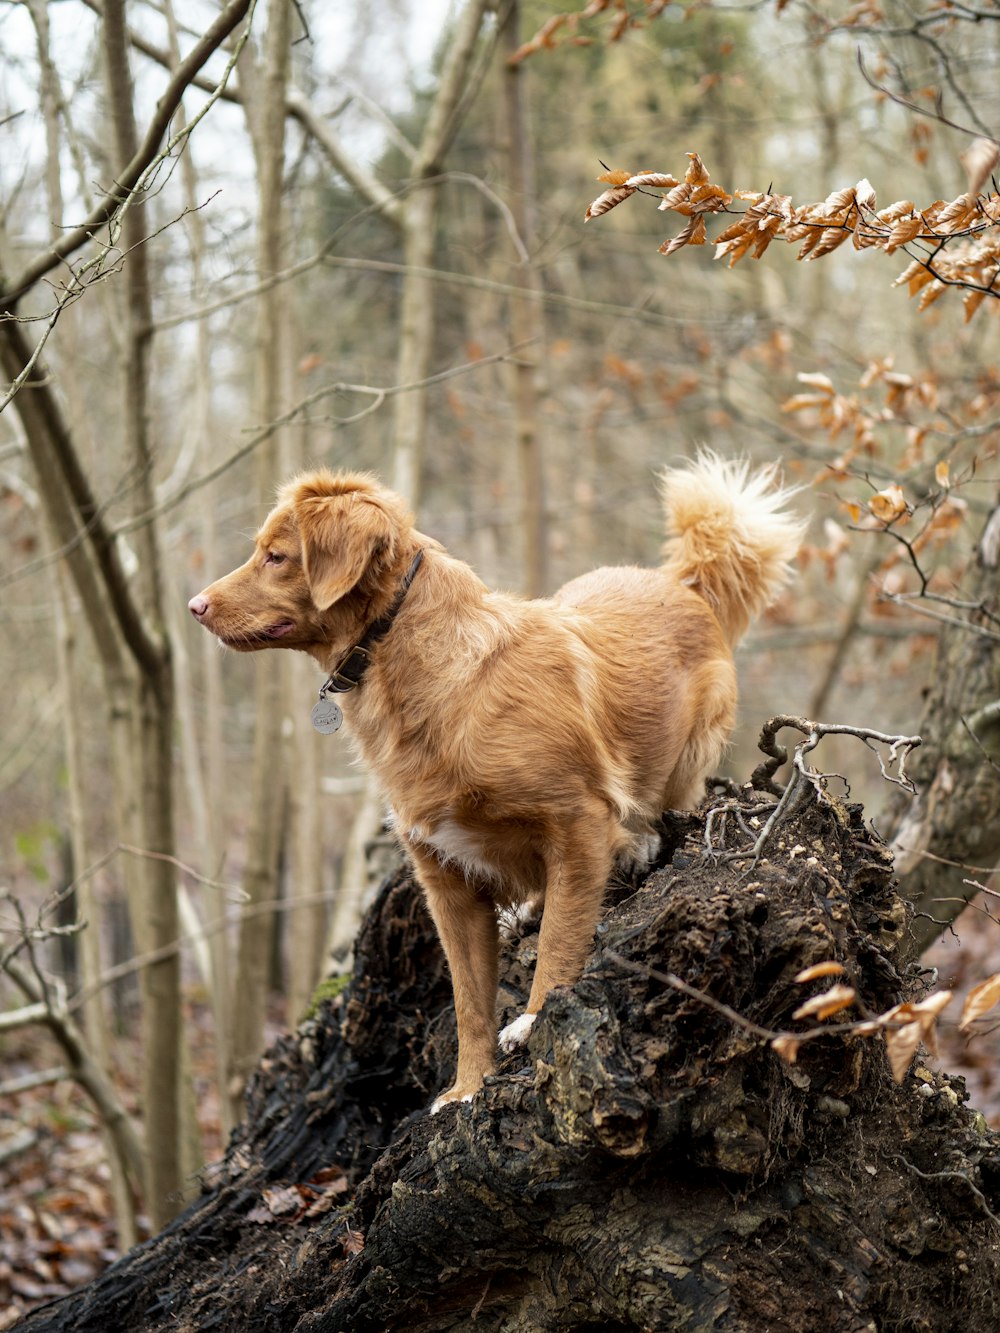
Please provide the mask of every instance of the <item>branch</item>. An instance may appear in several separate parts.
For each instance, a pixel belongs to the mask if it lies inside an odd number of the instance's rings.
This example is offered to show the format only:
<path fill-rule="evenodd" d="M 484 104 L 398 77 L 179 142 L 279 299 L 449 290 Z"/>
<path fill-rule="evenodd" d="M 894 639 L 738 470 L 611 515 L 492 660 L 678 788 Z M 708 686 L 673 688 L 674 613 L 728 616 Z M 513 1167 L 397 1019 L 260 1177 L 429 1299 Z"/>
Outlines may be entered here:
<path fill-rule="evenodd" d="M 143 142 L 130 162 L 124 165 L 115 178 L 116 187 L 80 226 L 68 232 L 50 248 L 38 256 L 12 281 L 0 297 L 0 310 L 9 314 L 23 297 L 45 276 L 93 238 L 93 233 L 111 222 L 127 204 L 147 171 L 160 155 L 160 145 L 185 91 L 208 60 L 240 22 L 254 7 L 256 0 L 231 0 L 177 68 L 159 101 Z M 196 120 L 186 129 L 189 133 Z"/>
<path fill-rule="evenodd" d="M 921 744 L 921 738 L 916 736 L 890 735 L 869 729 L 841 724 L 825 724 L 787 715 L 778 715 L 765 722 L 760 735 L 759 748 L 768 758 L 752 773 L 751 784 L 755 789 L 779 795 L 779 800 L 751 848 L 725 852 L 725 859 L 750 859 L 757 862 L 772 831 L 809 785 L 820 799 L 826 799 L 826 788 L 830 775 L 818 772 L 806 764 L 805 757 L 825 735 L 854 735 L 876 754 L 883 779 L 911 794 L 916 789 L 904 770 L 908 755 Z M 786 727 L 798 730 L 806 737 L 795 746 L 793 758 L 794 769 L 792 778 L 783 789 L 774 783 L 774 774 L 789 759 L 786 749 L 777 743 L 777 734 Z M 897 766 L 897 775 L 888 770 L 879 746 L 889 746 L 888 764 Z"/>
<path fill-rule="evenodd" d="M 104 1126 L 115 1143 L 116 1149 L 132 1177 L 137 1192 L 141 1193 L 144 1170 L 144 1151 L 135 1127 L 109 1079 L 92 1057 L 81 1030 L 70 1016 L 62 994 L 38 1000 L 43 985 L 11 957 L 4 963 L 4 971 L 32 1001 L 32 1007 L 38 1010 L 38 1020 L 48 1027 L 67 1058 L 70 1073 L 91 1099 Z"/>
<path fill-rule="evenodd" d="M 606 171 L 597 179 L 608 187 L 586 209 L 585 222 L 604 215 L 637 193 L 661 198 L 658 209 L 675 212 L 686 220 L 682 232 L 659 247 L 668 256 L 691 244 L 703 244 L 707 239 L 706 221 L 711 214 L 735 215 L 736 219 L 715 238 L 715 258 L 728 257 L 730 269 L 748 254 L 759 260 L 776 238 L 801 246 L 797 258 L 813 260 L 829 255 L 850 239 L 855 250 L 874 248 L 891 255 L 901 249 L 912 261 L 894 285 L 906 285 L 911 296 L 919 294 L 919 310 L 924 310 L 950 287 L 965 289 L 965 318 L 969 320 L 987 296 L 1000 300 L 1000 193 L 980 194 L 1000 160 L 1000 142 L 981 136 L 962 158 L 969 182 L 968 191 L 949 202 L 937 201 L 920 210 L 907 199 L 877 211 L 875 191 L 867 180 L 834 191 L 823 201 L 793 207 L 791 197 L 766 191 L 728 191 L 713 181 L 698 152 L 691 152 L 683 181 L 665 172 Z M 748 203 L 742 212 L 729 207 L 736 198 Z"/>

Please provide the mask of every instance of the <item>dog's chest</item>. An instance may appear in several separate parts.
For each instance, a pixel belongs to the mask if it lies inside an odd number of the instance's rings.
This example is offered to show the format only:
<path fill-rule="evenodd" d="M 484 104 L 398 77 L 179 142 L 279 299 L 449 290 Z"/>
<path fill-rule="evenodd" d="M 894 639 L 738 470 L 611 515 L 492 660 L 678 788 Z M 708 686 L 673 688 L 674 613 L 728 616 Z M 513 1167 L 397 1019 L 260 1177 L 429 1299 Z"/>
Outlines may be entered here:
<path fill-rule="evenodd" d="M 468 878 L 486 882 L 490 884 L 500 884 L 501 876 L 497 864 L 491 857 L 484 837 L 478 830 L 465 826 L 450 818 L 444 818 L 437 823 L 431 831 L 418 824 L 408 830 L 406 836 L 411 845 L 420 846 L 433 852 L 441 864 L 459 869 Z"/>

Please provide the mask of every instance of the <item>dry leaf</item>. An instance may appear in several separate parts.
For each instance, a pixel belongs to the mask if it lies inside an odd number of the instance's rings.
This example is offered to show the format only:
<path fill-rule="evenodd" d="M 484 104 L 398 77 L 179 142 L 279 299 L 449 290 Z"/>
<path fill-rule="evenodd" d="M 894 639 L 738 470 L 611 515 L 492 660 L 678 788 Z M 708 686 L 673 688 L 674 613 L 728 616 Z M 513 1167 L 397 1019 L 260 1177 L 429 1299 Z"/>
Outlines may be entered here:
<path fill-rule="evenodd" d="M 699 245 L 704 244 L 706 237 L 705 220 L 703 215 L 699 214 L 690 218 L 683 230 L 672 240 L 664 242 L 659 248 L 661 254 L 668 256 L 688 244 Z"/>
<path fill-rule="evenodd" d="M 796 377 L 799 382 L 818 389 L 831 396 L 835 393 L 835 386 L 827 375 L 820 373 L 810 373 L 800 372 Z"/>
<path fill-rule="evenodd" d="M 903 1024 L 894 1031 L 886 1031 L 886 1047 L 894 1080 L 900 1083 L 905 1075 L 914 1054 L 922 1040 L 933 1055 L 936 1051 L 935 1024 L 939 1015 L 951 1000 L 953 993 L 949 990 L 941 990 L 933 993 L 920 1002 L 904 1002 L 895 1006 L 878 1017 L 876 1023 L 883 1027 L 896 1023 Z"/>
<path fill-rule="evenodd" d="M 1000 145 L 993 139 L 977 138 L 964 153 L 960 154 L 960 159 L 967 173 L 970 194 L 978 195 L 1000 161 Z"/>
<path fill-rule="evenodd" d="M 709 181 L 710 175 L 698 153 L 690 151 L 687 155 L 689 159 L 689 164 L 685 174 L 685 182 L 692 187 L 703 185 Z"/>
<path fill-rule="evenodd" d="M 876 191 L 867 178 L 862 178 L 854 187 L 854 198 L 859 209 L 874 210 L 876 201 Z"/>
<path fill-rule="evenodd" d="M 796 1061 L 801 1041 L 795 1037 L 784 1035 L 778 1035 L 771 1040 L 770 1044 L 777 1054 L 788 1063 L 793 1065 Z"/>
<path fill-rule="evenodd" d="M 669 189 L 676 187 L 679 183 L 675 177 L 668 173 L 648 172 L 642 172 L 629 177 L 624 183 L 636 189 L 642 188 Z"/>
<path fill-rule="evenodd" d="M 628 170 L 620 169 L 616 170 L 609 170 L 600 174 L 596 179 L 600 183 L 607 184 L 613 186 L 620 186 L 626 184 L 630 179 L 634 173 Z"/>
<path fill-rule="evenodd" d="M 833 959 L 815 964 L 800 971 L 793 980 L 798 984 L 803 984 L 816 979 L 827 976 L 839 975 L 844 972 L 844 967 Z"/>
<path fill-rule="evenodd" d="M 856 992 L 852 987 L 841 985 L 834 985 L 827 991 L 810 999 L 796 1009 L 792 1016 L 794 1020 L 814 1016 L 822 1020 L 841 1011 L 855 1002 Z"/>
<path fill-rule="evenodd" d="M 964 1003 L 959 1025 L 960 1031 L 968 1031 L 976 1020 L 992 1009 L 1000 1000 L 1000 973 L 996 973 L 974 987 L 967 996 Z"/>
<path fill-rule="evenodd" d="M 950 465 L 948 460 L 940 460 L 935 467 L 935 480 L 939 487 L 946 489 L 950 489 Z"/>
<path fill-rule="evenodd" d="M 912 1022 L 895 1031 L 886 1032 L 886 1047 L 893 1079 L 898 1083 L 902 1082 L 923 1036 L 923 1030 L 920 1022 Z"/>
<path fill-rule="evenodd" d="M 873 516 L 882 522 L 887 524 L 895 521 L 908 512 L 905 498 L 900 486 L 894 483 L 882 491 L 871 497 L 868 502 L 868 507 Z"/>
<path fill-rule="evenodd" d="M 621 184 L 605 191 L 590 204 L 586 211 L 584 221 L 588 221 L 609 211 L 635 193 L 634 188 Z"/>

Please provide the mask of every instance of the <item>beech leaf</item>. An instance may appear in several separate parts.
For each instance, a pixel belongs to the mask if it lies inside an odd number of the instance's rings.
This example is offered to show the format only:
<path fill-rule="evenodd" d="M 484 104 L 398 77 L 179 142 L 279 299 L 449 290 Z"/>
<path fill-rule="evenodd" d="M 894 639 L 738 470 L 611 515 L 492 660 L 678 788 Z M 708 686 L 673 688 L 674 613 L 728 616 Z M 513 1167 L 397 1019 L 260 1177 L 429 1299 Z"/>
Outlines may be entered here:
<path fill-rule="evenodd" d="M 961 1031 L 968 1031 L 976 1020 L 995 1007 L 1000 1000 L 1000 973 L 995 973 L 974 987 L 966 997 L 958 1026 Z"/>
<path fill-rule="evenodd" d="M 794 1020 L 814 1016 L 822 1020 L 841 1011 L 855 1002 L 856 992 L 851 986 L 835 985 L 821 994 L 813 997 L 797 1008 L 792 1015 Z"/>
<path fill-rule="evenodd" d="M 843 974 L 844 968 L 840 963 L 833 960 L 827 960 L 810 966 L 799 972 L 793 980 L 798 984 L 803 984 L 823 977 Z"/>

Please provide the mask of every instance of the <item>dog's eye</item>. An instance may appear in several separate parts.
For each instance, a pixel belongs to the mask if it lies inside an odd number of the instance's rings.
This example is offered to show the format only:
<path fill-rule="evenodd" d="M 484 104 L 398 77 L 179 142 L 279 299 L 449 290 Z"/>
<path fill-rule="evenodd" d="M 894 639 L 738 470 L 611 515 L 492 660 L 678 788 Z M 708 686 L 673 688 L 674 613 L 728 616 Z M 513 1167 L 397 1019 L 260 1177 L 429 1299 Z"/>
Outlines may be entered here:
<path fill-rule="evenodd" d="M 287 556 L 281 553 L 272 551 L 267 554 L 265 561 L 266 564 L 278 566 L 283 564 L 287 560 Z"/>

